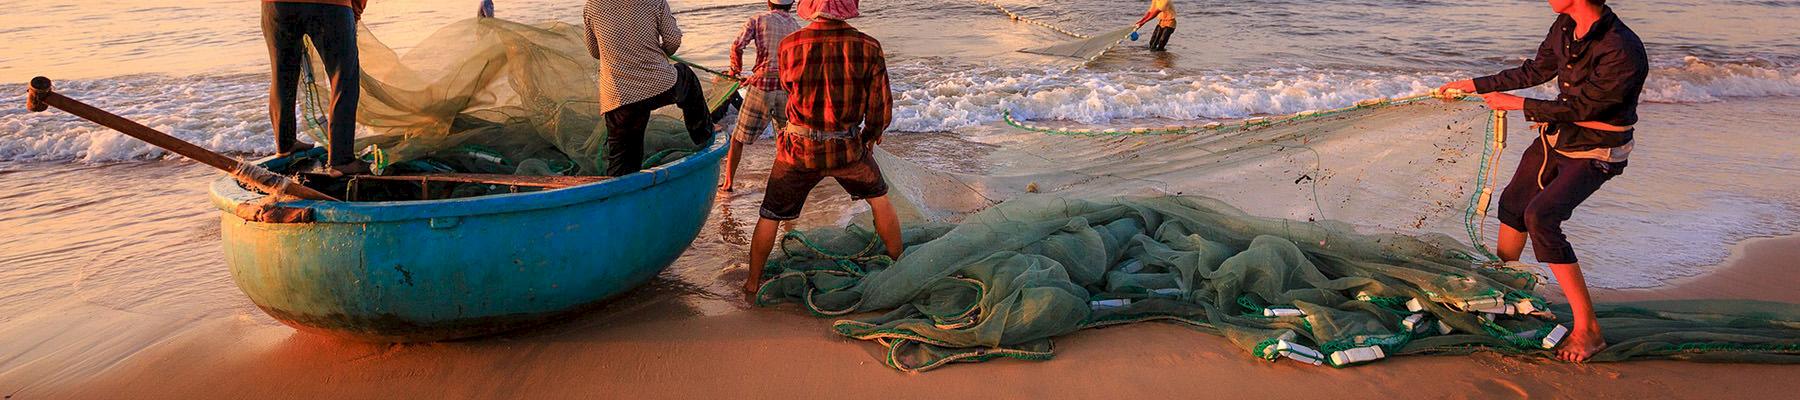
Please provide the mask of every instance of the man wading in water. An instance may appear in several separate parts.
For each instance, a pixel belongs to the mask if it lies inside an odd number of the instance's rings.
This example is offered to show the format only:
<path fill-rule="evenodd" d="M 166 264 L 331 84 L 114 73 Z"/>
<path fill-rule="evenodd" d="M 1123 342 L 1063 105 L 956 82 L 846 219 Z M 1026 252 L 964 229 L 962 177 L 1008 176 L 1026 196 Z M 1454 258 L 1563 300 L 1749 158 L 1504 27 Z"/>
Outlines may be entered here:
<path fill-rule="evenodd" d="M 903 250 L 897 216 L 886 196 L 888 188 L 871 153 L 891 119 L 891 94 L 883 52 L 879 42 L 844 21 L 858 16 L 858 0 L 801 0 L 798 14 L 814 22 L 784 39 L 779 47 L 780 84 L 790 95 L 785 109 L 790 119 L 788 128 L 777 136 L 777 155 L 769 176 L 751 246 L 751 258 L 745 289 L 752 302 L 775 239 L 779 222 L 797 218 L 810 191 L 827 176 L 834 178 L 854 199 L 867 200 L 872 209 L 875 227 L 890 257 L 898 260 Z"/>
<path fill-rule="evenodd" d="M 670 64 L 669 57 L 680 48 L 683 35 L 665 0 L 588 0 L 584 10 L 585 40 L 591 56 L 599 60 L 599 100 L 606 130 L 605 175 L 616 177 L 642 170 L 645 134 L 652 111 L 676 103 L 683 112 L 684 121 L 694 143 L 703 144 L 712 137 L 712 121 L 697 76 L 686 64 Z"/>
<path fill-rule="evenodd" d="M 1606 346 L 1576 256 L 1560 225 L 1571 216 L 1574 209 L 1609 179 L 1622 173 L 1633 146 L 1633 124 L 1637 123 L 1636 106 L 1649 69 L 1643 42 L 1600 0 L 1547 0 L 1551 8 L 1559 15 L 1534 58 L 1521 66 L 1488 76 L 1446 84 L 1442 88 L 1482 94 L 1490 107 L 1497 110 L 1523 110 L 1527 119 L 1540 124 L 1541 135 L 1526 151 L 1516 172 L 1500 198 L 1499 218 L 1502 222 L 1496 252 L 1507 263 L 1516 263 L 1529 237 L 1537 260 L 1548 263 L 1570 303 L 1575 319 L 1572 333 L 1556 353 L 1559 359 L 1572 362 L 1585 360 Z M 1501 92 L 1537 86 L 1555 78 L 1560 94 L 1553 100 L 1526 99 Z"/>
<path fill-rule="evenodd" d="M 368 0 L 264 0 L 261 13 L 263 30 L 271 59 L 272 81 L 270 92 L 270 114 L 276 136 L 276 154 L 284 157 L 295 151 L 313 147 L 297 141 L 296 94 L 302 68 L 312 68 L 302 64 L 301 57 L 307 51 L 303 39 L 310 38 L 319 55 L 331 84 L 327 127 L 328 147 L 328 175 L 366 174 L 370 167 L 354 155 L 355 116 L 360 95 L 360 66 L 357 47 L 357 22 Z"/>
<path fill-rule="evenodd" d="M 777 132 L 784 130 L 787 124 L 786 106 L 788 95 L 781 87 L 777 47 L 783 39 L 800 28 L 800 22 L 791 13 L 795 0 L 767 0 L 769 11 L 752 17 L 743 27 L 731 50 L 729 75 L 736 77 L 742 73 L 742 53 L 745 46 L 754 43 L 757 59 L 750 77 L 744 80 L 745 98 L 729 148 L 723 178 L 718 188 L 726 192 L 732 192 L 734 179 L 744 146 L 752 144 L 773 121 Z"/>
<path fill-rule="evenodd" d="M 1149 8 L 1143 18 L 1134 25 L 1140 28 L 1151 19 L 1160 18 L 1158 26 L 1154 31 L 1149 43 L 1149 48 L 1153 51 L 1166 51 L 1167 44 L 1176 27 L 1176 16 L 1170 0 L 1151 0 Z"/>

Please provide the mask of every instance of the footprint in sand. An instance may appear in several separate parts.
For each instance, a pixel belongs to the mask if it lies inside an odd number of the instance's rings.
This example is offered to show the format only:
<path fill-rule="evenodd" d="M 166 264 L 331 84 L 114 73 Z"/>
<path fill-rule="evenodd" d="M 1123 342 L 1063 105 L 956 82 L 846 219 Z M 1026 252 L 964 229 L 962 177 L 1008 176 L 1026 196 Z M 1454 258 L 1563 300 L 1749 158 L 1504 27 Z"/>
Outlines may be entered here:
<path fill-rule="evenodd" d="M 1474 384 L 1477 393 L 1484 394 L 1480 397 L 1495 398 L 1531 398 L 1539 396 L 1533 396 L 1522 387 L 1515 383 L 1510 381 L 1490 378 L 1476 381 Z"/>

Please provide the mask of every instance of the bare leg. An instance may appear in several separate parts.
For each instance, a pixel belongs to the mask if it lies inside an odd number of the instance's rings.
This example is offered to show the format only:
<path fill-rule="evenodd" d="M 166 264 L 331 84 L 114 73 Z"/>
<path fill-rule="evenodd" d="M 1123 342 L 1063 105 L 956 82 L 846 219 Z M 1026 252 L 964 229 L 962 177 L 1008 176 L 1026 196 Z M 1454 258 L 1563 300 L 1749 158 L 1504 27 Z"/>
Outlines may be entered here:
<path fill-rule="evenodd" d="M 1571 306 L 1574 322 L 1570 335 L 1557 352 L 1557 357 L 1562 360 L 1572 362 L 1584 361 L 1606 345 L 1593 310 L 1592 303 L 1579 264 L 1549 264 Z"/>
<path fill-rule="evenodd" d="M 872 210 L 876 231 L 886 246 L 887 253 L 891 259 L 899 260 L 904 248 L 904 243 L 900 233 L 900 228 L 894 208 L 885 195 L 868 199 L 867 200 Z"/>
<path fill-rule="evenodd" d="M 726 192 L 732 192 L 735 172 L 737 171 L 741 155 L 743 144 L 733 138 L 729 145 L 726 161 L 725 172 L 719 185 L 719 190 Z"/>
<path fill-rule="evenodd" d="M 761 279 L 765 265 L 773 248 L 776 237 L 776 231 L 779 227 L 779 221 L 760 218 L 754 230 L 751 243 L 751 251 L 749 269 L 744 288 L 747 301 L 754 302 L 754 297 L 761 284 Z"/>
<path fill-rule="evenodd" d="M 1516 230 L 1505 224 L 1499 224 L 1498 238 L 1495 250 L 1498 256 L 1504 262 L 1511 262 L 1519 260 L 1529 234 Z"/>

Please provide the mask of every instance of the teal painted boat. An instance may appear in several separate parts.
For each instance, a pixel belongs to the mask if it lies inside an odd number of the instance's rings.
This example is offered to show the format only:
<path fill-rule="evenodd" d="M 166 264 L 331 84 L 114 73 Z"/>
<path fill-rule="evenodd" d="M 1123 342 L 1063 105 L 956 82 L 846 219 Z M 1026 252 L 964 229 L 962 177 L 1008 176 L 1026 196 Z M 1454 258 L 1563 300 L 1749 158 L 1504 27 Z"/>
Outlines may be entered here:
<path fill-rule="evenodd" d="M 440 200 L 392 202 L 288 202 L 281 206 L 311 209 L 311 223 L 273 223 L 246 221 L 232 211 L 264 196 L 245 189 L 227 176 L 211 186 L 213 203 L 221 210 L 223 248 L 234 280 L 253 303 L 278 320 L 303 331 L 365 341 L 392 342 L 437 341 L 485 335 L 543 322 L 594 306 L 642 284 L 672 264 L 698 234 L 710 212 L 725 144 L 722 139 L 700 152 L 667 165 L 600 182 L 547 191 Z M 283 158 L 264 162 L 266 168 L 281 170 Z"/>

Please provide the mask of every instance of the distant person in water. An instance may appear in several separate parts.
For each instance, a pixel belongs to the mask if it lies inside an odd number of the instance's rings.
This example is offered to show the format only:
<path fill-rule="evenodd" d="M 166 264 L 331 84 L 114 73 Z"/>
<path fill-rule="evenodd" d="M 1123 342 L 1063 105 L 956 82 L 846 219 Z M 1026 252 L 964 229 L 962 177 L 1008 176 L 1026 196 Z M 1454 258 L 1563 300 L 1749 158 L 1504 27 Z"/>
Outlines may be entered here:
<path fill-rule="evenodd" d="M 783 40 L 779 46 L 780 86 L 790 94 L 785 107 L 790 119 L 788 127 L 777 136 L 775 159 L 752 240 L 749 273 L 745 288 L 747 295 L 755 294 L 775 239 L 779 222 L 798 218 L 810 191 L 826 177 L 833 177 L 853 199 L 866 200 L 872 209 L 875 229 L 885 245 L 888 257 L 899 259 L 903 248 L 897 216 L 887 197 L 888 187 L 871 153 L 891 120 L 892 102 L 884 55 L 879 42 L 845 22 L 858 16 L 858 0 L 801 0 L 798 7 L 800 16 L 814 21 Z"/>
<path fill-rule="evenodd" d="M 264 0 L 262 4 L 262 27 L 270 56 L 272 76 L 269 101 L 272 128 L 276 135 L 276 154 L 284 157 L 295 151 L 308 149 L 313 146 L 297 141 L 296 96 L 302 68 L 311 68 L 302 64 L 302 55 L 307 52 L 304 39 L 310 37 L 324 66 L 332 90 L 328 105 L 327 144 L 329 151 L 327 173 L 333 175 L 368 173 L 369 165 L 357 159 L 354 153 L 355 119 L 360 93 L 360 68 L 357 43 L 357 23 L 366 5 L 367 0 Z"/>
<path fill-rule="evenodd" d="M 1553 11 L 1559 14 L 1534 57 L 1521 66 L 1484 77 L 1452 82 L 1440 88 L 1482 94 L 1490 108 L 1498 110 L 1523 110 L 1526 119 L 1539 123 L 1540 136 L 1526 151 L 1512 179 L 1500 197 L 1499 219 L 1502 223 L 1496 251 L 1507 263 L 1516 263 L 1528 238 L 1537 260 L 1548 263 L 1570 303 L 1575 318 L 1573 331 L 1557 352 L 1558 358 L 1569 361 L 1584 361 L 1605 346 L 1576 255 L 1561 226 L 1577 206 L 1625 168 L 1634 143 L 1632 125 L 1637 122 L 1636 106 L 1649 69 L 1646 52 L 1640 38 L 1601 0 L 1547 0 Z M 1537 86 L 1555 78 L 1560 95 L 1550 100 L 1527 99 L 1502 92 Z"/>
<path fill-rule="evenodd" d="M 1140 28 L 1150 20 L 1160 18 L 1158 25 L 1154 31 L 1149 43 L 1149 48 L 1153 51 L 1165 51 L 1169 40 L 1176 27 L 1176 20 L 1175 11 L 1170 0 L 1151 0 L 1148 10 L 1140 21 L 1134 24 Z"/>
<path fill-rule="evenodd" d="M 492 0 L 482 0 L 478 6 L 477 17 L 482 18 L 493 18 L 495 14 L 494 4 Z"/>
<path fill-rule="evenodd" d="M 623 176 L 642 169 L 645 134 L 652 111 L 674 103 L 682 110 L 686 127 L 694 143 L 703 144 L 712 138 L 712 121 L 697 76 L 687 65 L 672 64 L 669 58 L 680 48 L 683 36 L 666 0 L 588 0 L 584 8 L 585 41 L 591 56 L 598 59 L 598 98 L 606 129 L 605 176 Z"/>
<path fill-rule="evenodd" d="M 719 186 L 722 191 L 732 192 L 735 174 L 742 156 L 743 147 L 754 143 L 773 122 L 777 132 L 785 130 L 788 119 L 786 109 L 788 94 L 781 87 L 779 62 L 777 56 L 781 40 L 800 29 L 800 22 L 792 13 L 795 0 L 767 0 L 769 11 L 755 15 L 745 23 L 731 49 L 729 75 L 738 78 L 743 72 L 742 54 L 745 46 L 755 43 L 756 63 L 751 70 L 752 74 L 744 80 L 745 95 L 727 156 L 725 173 Z"/>

